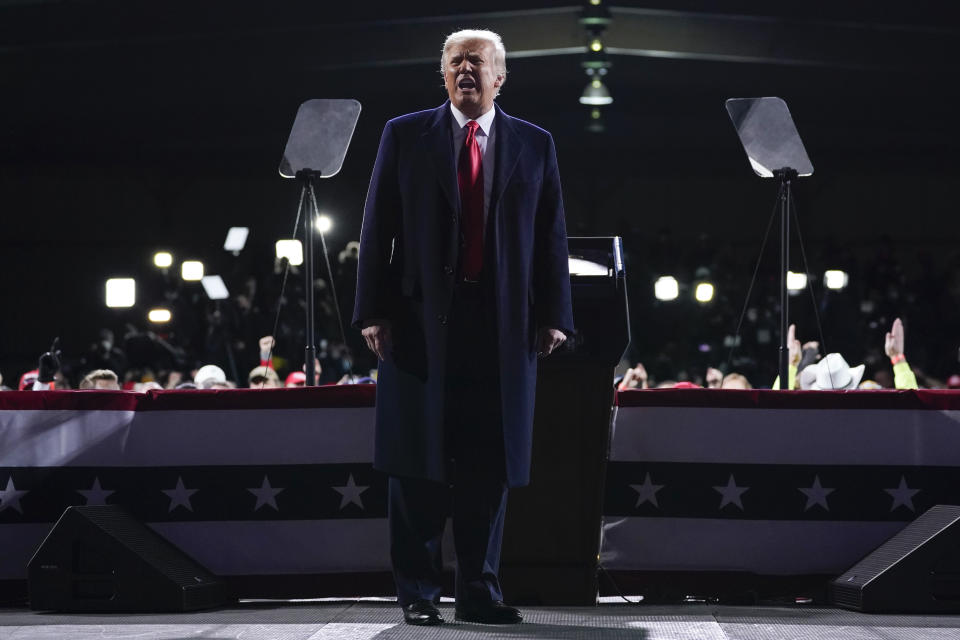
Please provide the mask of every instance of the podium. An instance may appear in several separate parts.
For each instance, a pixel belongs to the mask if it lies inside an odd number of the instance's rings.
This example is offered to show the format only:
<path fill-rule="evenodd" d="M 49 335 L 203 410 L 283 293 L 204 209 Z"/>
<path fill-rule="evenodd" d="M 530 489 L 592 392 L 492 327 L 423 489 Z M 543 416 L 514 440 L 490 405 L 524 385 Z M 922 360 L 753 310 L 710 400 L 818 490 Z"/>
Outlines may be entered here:
<path fill-rule="evenodd" d="M 531 485 L 511 491 L 508 503 L 502 555 L 501 574 L 507 601 L 524 605 L 594 605 L 599 587 L 597 574 L 605 463 L 609 443 L 614 371 L 629 342 L 630 336 L 622 242 L 620 237 L 568 237 L 574 322 L 577 333 L 556 352 L 539 363 L 534 424 Z"/>

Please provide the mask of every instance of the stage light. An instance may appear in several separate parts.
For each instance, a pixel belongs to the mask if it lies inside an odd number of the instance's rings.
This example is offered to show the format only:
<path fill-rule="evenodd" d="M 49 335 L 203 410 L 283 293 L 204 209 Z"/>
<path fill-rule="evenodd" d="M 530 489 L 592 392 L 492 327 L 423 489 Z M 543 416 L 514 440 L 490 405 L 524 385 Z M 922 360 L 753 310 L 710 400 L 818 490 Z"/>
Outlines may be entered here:
<path fill-rule="evenodd" d="M 324 214 L 320 214 L 316 219 L 315 225 L 318 232 L 322 233 L 326 233 L 330 231 L 332 227 L 332 219 L 328 216 Z"/>
<path fill-rule="evenodd" d="M 677 298 L 679 294 L 679 286 L 677 280 L 671 276 L 662 276 L 655 281 L 655 296 L 658 300 L 667 301 L 673 300 Z"/>
<path fill-rule="evenodd" d="M 804 273 L 799 273 L 788 271 L 787 274 L 787 289 L 791 291 L 798 291 L 804 289 L 807 285 L 807 275 Z"/>
<path fill-rule="evenodd" d="M 276 241 L 276 257 L 279 259 L 286 258 L 291 266 L 300 266 L 303 262 L 303 250 L 301 242 L 295 239 L 286 239 Z"/>
<path fill-rule="evenodd" d="M 590 0 L 590 4 L 594 6 L 598 6 L 601 4 L 601 0 Z"/>
<path fill-rule="evenodd" d="M 188 281 L 199 281 L 203 278 L 204 272 L 204 266 L 202 262 L 198 261 L 184 261 L 181 266 L 181 275 L 183 280 Z"/>
<path fill-rule="evenodd" d="M 603 46 L 602 41 L 598 38 L 594 38 L 590 45 L 590 50 L 594 52 L 599 52 L 603 50 Z"/>
<path fill-rule="evenodd" d="M 134 278 L 111 278 L 106 281 L 106 306 L 112 308 L 126 308 L 134 306 L 136 295 L 136 287 Z"/>
<path fill-rule="evenodd" d="M 607 88 L 598 77 L 594 77 L 585 88 L 579 99 L 579 103 L 587 105 L 606 105 L 610 104 L 614 101 Z"/>
<path fill-rule="evenodd" d="M 695 299 L 701 303 L 705 303 L 709 302 L 713 299 L 715 291 L 714 285 L 708 282 L 702 282 L 697 285 L 695 291 Z"/>
<path fill-rule="evenodd" d="M 244 249 L 249 232 L 249 228 L 245 227 L 231 227 L 228 231 L 223 247 L 224 250 L 232 252 L 237 255 Z"/>
<path fill-rule="evenodd" d="M 165 323 L 170 321 L 172 316 L 170 310 L 163 308 L 157 308 L 149 311 L 148 314 L 148 321 L 155 323 Z"/>
<path fill-rule="evenodd" d="M 824 283 L 827 288 L 834 290 L 840 290 L 846 287 L 849 281 L 849 275 L 845 272 L 841 270 L 827 270 L 824 274 Z"/>
<path fill-rule="evenodd" d="M 163 251 L 155 253 L 153 259 L 155 266 L 159 268 L 168 268 L 172 265 L 173 257 L 171 253 Z"/>
<path fill-rule="evenodd" d="M 202 278 L 201 283 L 208 297 L 213 300 L 226 299 L 229 297 L 229 293 L 221 276 L 217 275 L 209 275 Z"/>
<path fill-rule="evenodd" d="M 581 258 L 573 257 L 568 257 L 568 270 L 571 276 L 599 276 L 608 277 L 610 274 L 610 270 L 606 265 Z"/>

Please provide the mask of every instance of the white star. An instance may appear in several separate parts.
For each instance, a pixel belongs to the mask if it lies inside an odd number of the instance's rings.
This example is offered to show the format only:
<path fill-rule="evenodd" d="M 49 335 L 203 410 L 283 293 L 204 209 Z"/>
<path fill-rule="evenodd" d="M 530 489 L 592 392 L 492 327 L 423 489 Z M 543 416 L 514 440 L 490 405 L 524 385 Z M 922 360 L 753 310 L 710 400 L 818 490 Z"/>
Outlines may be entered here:
<path fill-rule="evenodd" d="M 805 511 L 816 505 L 820 505 L 827 511 L 829 511 L 829 506 L 826 497 L 836 489 L 822 487 L 820 483 L 819 476 L 815 474 L 815 478 L 812 486 L 808 488 L 797 488 L 808 497 L 805 507 Z"/>
<path fill-rule="evenodd" d="M 351 503 L 358 505 L 361 509 L 365 509 L 361 499 L 361 494 L 370 487 L 368 486 L 360 486 L 356 485 L 352 474 L 350 474 L 346 485 L 339 487 L 335 486 L 331 488 L 342 495 L 339 509 L 341 510 L 347 505 Z"/>
<path fill-rule="evenodd" d="M 723 509 L 727 504 L 734 504 L 743 511 L 741 499 L 742 494 L 749 490 L 749 487 L 737 487 L 734 477 L 731 473 L 726 486 L 714 486 L 713 488 L 723 496 L 720 504 L 719 509 Z"/>
<path fill-rule="evenodd" d="M 883 490 L 893 497 L 893 502 L 890 510 L 891 512 L 901 505 L 906 507 L 912 511 L 916 511 L 913 504 L 913 496 L 921 490 L 915 489 L 910 489 L 907 485 L 904 477 L 902 474 L 898 488 L 886 489 Z"/>
<path fill-rule="evenodd" d="M 257 488 L 248 488 L 247 490 L 256 496 L 256 503 L 254 510 L 258 510 L 265 505 L 269 506 L 278 511 L 275 497 L 285 489 L 281 488 L 272 488 L 266 475 L 265 474 L 261 487 Z"/>
<path fill-rule="evenodd" d="M 190 496 L 198 491 L 193 489 L 186 489 L 183 483 L 181 476 L 178 476 L 177 482 L 175 488 L 170 490 L 162 490 L 171 500 L 168 512 L 172 512 L 177 507 L 182 506 L 192 512 L 193 510 L 190 501 Z"/>
<path fill-rule="evenodd" d="M 23 510 L 20 504 L 20 498 L 25 495 L 29 491 L 21 490 L 17 490 L 15 486 L 11 475 L 9 478 L 5 489 L 0 490 L 0 513 L 8 508 L 13 508 L 23 515 Z"/>
<path fill-rule="evenodd" d="M 645 476 L 644 484 L 631 484 L 630 487 L 638 493 L 638 498 L 635 507 L 638 507 L 645 502 L 650 501 L 654 506 L 659 507 L 656 495 L 657 492 L 666 485 L 653 485 L 649 472 Z"/>
<path fill-rule="evenodd" d="M 98 477 L 95 477 L 92 485 L 89 490 L 78 490 L 76 491 L 84 496 L 86 505 L 106 505 L 108 496 L 112 495 L 115 492 L 111 490 L 106 490 L 102 488 Z"/>

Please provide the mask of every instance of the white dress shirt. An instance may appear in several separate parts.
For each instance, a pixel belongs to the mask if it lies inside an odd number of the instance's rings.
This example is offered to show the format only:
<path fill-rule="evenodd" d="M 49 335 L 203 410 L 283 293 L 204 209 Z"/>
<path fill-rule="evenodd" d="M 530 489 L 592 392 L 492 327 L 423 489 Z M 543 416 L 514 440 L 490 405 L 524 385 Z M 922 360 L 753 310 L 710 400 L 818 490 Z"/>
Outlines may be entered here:
<path fill-rule="evenodd" d="M 481 151 L 484 186 L 483 185 L 484 203 L 484 234 L 485 236 L 494 175 L 494 166 L 496 135 L 494 128 L 494 124 L 496 109 L 493 107 L 476 119 L 479 126 L 475 135 Z M 466 133 L 466 124 L 471 120 L 451 103 L 453 137 L 455 164 L 459 164 L 461 151 L 465 143 Z"/>

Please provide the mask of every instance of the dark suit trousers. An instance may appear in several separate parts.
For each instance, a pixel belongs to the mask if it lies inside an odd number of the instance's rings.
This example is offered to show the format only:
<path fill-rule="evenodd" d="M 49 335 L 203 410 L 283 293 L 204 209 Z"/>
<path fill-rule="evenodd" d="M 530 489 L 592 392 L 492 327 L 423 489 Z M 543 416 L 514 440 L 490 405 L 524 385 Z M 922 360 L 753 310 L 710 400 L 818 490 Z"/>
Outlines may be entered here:
<path fill-rule="evenodd" d="M 498 575 L 507 494 L 500 399 L 495 316 L 490 289 L 484 285 L 465 283 L 457 286 L 448 323 L 449 328 L 445 428 L 445 450 L 450 464 L 449 485 L 421 479 L 391 477 L 388 484 L 391 552 L 399 603 L 405 605 L 419 599 L 439 601 L 441 590 L 441 540 L 446 518 L 452 517 L 457 565 L 455 595 L 458 603 L 481 600 L 503 600 Z"/>

